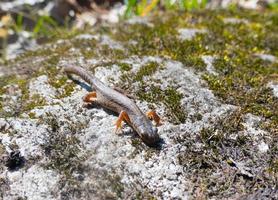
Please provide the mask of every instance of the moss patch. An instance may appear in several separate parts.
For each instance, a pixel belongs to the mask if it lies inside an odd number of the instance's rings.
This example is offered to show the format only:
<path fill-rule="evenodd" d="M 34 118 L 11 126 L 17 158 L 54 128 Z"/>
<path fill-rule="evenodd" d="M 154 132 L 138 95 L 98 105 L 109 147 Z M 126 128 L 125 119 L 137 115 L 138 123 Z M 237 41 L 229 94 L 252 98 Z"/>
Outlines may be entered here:
<path fill-rule="evenodd" d="M 275 184 L 278 169 L 277 152 L 278 101 L 267 85 L 270 81 L 277 81 L 278 68 L 276 64 L 263 60 L 253 55 L 263 53 L 278 56 L 278 46 L 277 42 L 278 22 L 277 13 L 266 10 L 259 13 L 254 11 L 233 9 L 235 10 L 223 10 L 163 13 L 155 13 L 150 22 L 153 26 L 141 24 L 117 24 L 117 27 L 98 27 L 95 32 L 109 34 L 114 40 L 122 42 L 124 50 L 113 49 L 106 45 L 99 45 L 95 39 L 78 39 L 74 37 L 76 32 L 65 36 L 66 40 L 56 45 L 50 45 L 35 51 L 27 52 L 13 61 L 8 61 L 6 64 L 17 72 L 9 76 L 0 78 L 0 94 L 6 94 L 5 86 L 12 84 L 17 84 L 22 92 L 22 96 L 19 105 L 10 116 L 17 116 L 44 103 L 43 99 L 36 97 L 30 97 L 28 90 L 29 79 L 46 73 L 49 78 L 49 83 L 60 92 L 57 98 L 62 98 L 72 93 L 74 84 L 67 84 L 67 78 L 60 75 L 60 70 L 56 67 L 61 59 L 65 60 L 81 56 L 85 60 L 93 58 L 100 59 L 105 58 L 105 65 L 118 64 L 124 74 L 121 78 L 124 86 L 135 93 L 139 99 L 149 102 L 150 106 L 161 103 L 166 108 L 169 121 L 177 124 L 185 122 L 187 116 L 181 105 L 182 96 L 174 85 L 162 90 L 158 83 L 154 84 L 152 79 L 147 85 L 143 80 L 161 68 L 158 63 L 152 62 L 146 64 L 135 74 L 130 73 L 132 67 L 121 60 L 132 56 L 156 56 L 170 58 L 181 62 L 187 67 L 191 67 L 201 74 L 211 90 L 225 103 L 236 105 L 241 109 L 226 118 L 217 120 L 211 128 L 204 128 L 194 139 L 189 132 L 184 138 L 176 138 L 176 142 L 187 147 L 185 152 L 181 152 L 178 156 L 180 164 L 184 166 L 185 172 L 193 184 L 192 195 L 197 198 L 200 193 L 209 198 L 228 198 L 239 193 L 243 199 L 252 193 L 261 195 L 260 191 L 268 193 Z M 54 140 L 50 139 L 48 144 L 44 147 L 51 161 L 49 167 L 59 171 L 65 176 L 71 176 L 73 171 L 78 171 L 84 158 L 79 156 L 80 144 L 74 134 L 60 134 L 58 125 L 57 127 L 53 121 L 51 130 Z M 260 155 L 252 144 L 252 140 L 246 136 L 241 134 L 243 129 L 242 125 L 243 117 L 247 113 L 252 113 L 262 117 L 261 129 L 267 130 L 267 136 L 270 140 L 268 154 Z M 180 40 L 178 32 L 178 28 L 201 28 L 207 30 L 206 34 L 198 34 L 191 40 Z M 213 75 L 206 72 L 206 67 L 201 58 L 204 55 L 210 55 L 216 58 L 213 64 L 218 75 Z M 250 178 L 237 169 L 233 160 L 244 162 L 254 176 Z M 118 177 L 110 177 L 117 196 L 121 197 L 123 189 Z M 234 18 L 243 20 L 238 23 L 226 23 L 224 18 Z M 2 117 L 3 102 L 0 98 L 0 112 Z M 148 160 L 153 154 L 149 151 L 145 156 Z M 196 114 L 193 119 L 199 120 L 203 117 Z M 133 90 L 134 81 L 138 83 L 138 88 Z M 139 148 L 138 141 L 134 140 L 133 145 Z M 22 72 L 23 67 L 30 70 Z M 68 160 L 75 164 L 69 166 Z M 268 195 L 273 197 L 273 192 Z"/>
<path fill-rule="evenodd" d="M 86 155 L 84 151 L 82 151 L 82 147 L 81 143 L 75 134 L 80 134 L 80 130 L 84 129 L 86 125 L 81 123 L 77 124 L 73 124 L 66 120 L 61 119 L 47 112 L 46 116 L 40 117 L 39 122 L 48 124 L 48 136 L 45 143 L 41 145 L 46 157 L 48 158 L 46 163 L 42 164 L 45 168 L 54 170 L 58 172 L 61 177 L 59 187 L 62 196 L 74 196 L 78 194 L 75 194 L 82 190 L 76 189 L 80 182 L 77 175 L 75 174 L 82 175 L 86 167 L 83 163 L 86 159 Z M 63 191 L 67 191 L 66 195 Z"/>
<path fill-rule="evenodd" d="M 179 163 L 183 165 L 188 179 L 193 183 L 191 194 L 196 197 L 201 194 L 203 197 L 212 198 L 223 198 L 235 196 L 248 197 L 260 190 L 263 198 L 264 195 L 268 196 L 275 193 L 275 191 L 266 189 L 268 184 L 270 187 L 275 181 L 275 177 L 269 170 L 269 162 L 272 162 L 273 157 L 269 155 L 259 153 L 253 143 L 252 139 L 242 133 L 243 129 L 242 123 L 243 121 L 243 113 L 241 110 L 237 110 L 224 118 L 214 122 L 212 127 L 202 129 L 198 135 L 194 137 L 189 133 L 184 135 L 183 137 L 177 136 L 176 139 L 179 144 L 186 146 L 186 150 L 178 155 Z M 264 190 L 265 194 L 262 194 Z"/>
<path fill-rule="evenodd" d="M 277 98 L 273 96 L 272 92 L 267 85 L 268 82 L 277 80 L 278 69 L 277 64 L 262 60 L 254 55 L 258 53 L 264 53 L 278 56 L 277 45 L 277 34 L 278 29 L 277 20 L 277 14 L 273 11 L 267 10 L 263 12 L 250 11 L 239 9 L 234 9 L 230 10 L 198 11 L 188 13 L 168 13 L 162 17 L 157 12 L 150 21 L 154 26 L 138 24 L 129 25 L 125 24 L 110 33 L 113 38 L 122 42 L 128 50 L 129 55 L 152 56 L 169 57 L 197 70 L 205 72 L 205 65 L 201 58 L 202 55 L 212 55 L 216 58 L 213 64 L 219 75 L 204 74 L 203 78 L 208 82 L 210 89 L 226 103 L 240 106 L 245 113 L 251 112 L 256 115 L 259 115 L 271 120 L 277 126 L 278 107 Z M 191 40 L 180 40 L 177 29 L 186 27 L 206 29 L 207 33 L 198 34 Z M 234 18 L 240 20 L 235 23 L 229 23 L 225 22 L 225 18 Z M 152 70 L 150 66 L 148 70 Z"/>
<path fill-rule="evenodd" d="M 46 114 L 48 115 L 44 118 L 49 127 L 48 132 L 48 140 L 45 144 L 41 145 L 44 150 L 46 155 L 50 161 L 47 167 L 54 169 L 66 176 L 70 176 L 74 170 L 78 170 L 79 166 L 85 158 L 80 155 L 80 148 L 81 150 L 80 141 L 74 135 L 74 133 L 79 131 L 77 127 L 68 135 L 64 133 L 60 130 L 60 121 L 54 116 L 50 114 Z"/>
<path fill-rule="evenodd" d="M 14 104 L 10 104 L 9 107 L 11 110 L 7 112 L 2 109 L 4 108 L 0 109 L 0 113 L 2 113 L 4 117 L 13 116 L 19 116 L 23 113 L 25 113 L 35 108 L 36 107 L 38 107 L 46 105 L 46 103 L 45 99 L 38 95 L 34 95 L 30 96 L 28 88 L 29 84 L 28 80 L 19 78 L 15 76 L 11 76 L 13 77 L 6 77 L 6 82 L 4 82 L 4 85 L 17 85 L 20 91 L 21 91 L 21 95 L 17 93 L 15 94 L 8 94 L 18 96 L 17 100 Z M 7 92 L 6 89 L 8 87 L 2 87 L 2 94 L 4 94 Z M 3 100 L 0 104 L 3 106 L 8 103 L 4 103 Z"/>
<path fill-rule="evenodd" d="M 176 88 L 172 87 L 169 87 L 164 90 L 160 89 L 161 88 L 153 85 L 147 87 L 149 88 L 146 91 L 147 85 L 143 84 L 142 84 L 139 91 L 137 91 L 137 95 L 139 99 L 144 100 L 150 103 L 157 104 L 163 104 L 166 108 L 168 112 L 167 113 L 170 120 L 169 121 L 176 124 L 183 123 L 185 122 L 187 115 L 184 109 L 181 105 L 181 100 L 184 96 L 177 92 Z"/>
<path fill-rule="evenodd" d="M 136 74 L 134 80 L 135 81 L 142 81 L 144 76 L 149 76 L 155 73 L 159 68 L 159 64 L 156 62 L 150 62 L 142 66 Z"/>
<path fill-rule="evenodd" d="M 193 40 L 187 40 L 181 41 L 178 36 L 177 29 L 178 27 L 182 26 L 177 23 L 182 20 L 178 20 L 179 18 L 170 14 L 169 18 L 163 20 L 159 20 L 159 16 L 157 19 L 153 18 L 154 27 L 140 24 L 129 25 L 126 29 L 126 24 L 119 27 L 117 31 L 110 36 L 122 42 L 123 42 L 128 50 L 129 55 L 152 56 L 166 56 L 179 61 L 190 67 L 193 67 L 199 70 L 205 70 L 205 65 L 200 57 L 200 53 L 204 52 L 204 48 L 200 45 L 200 39 L 202 38 L 202 34 L 198 34 Z M 132 43 L 125 41 L 133 41 Z"/>
<path fill-rule="evenodd" d="M 122 71 L 130 71 L 131 70 L 131 66 L 129 64 L 125 63 L 117 63 L 121 70 Z"/>

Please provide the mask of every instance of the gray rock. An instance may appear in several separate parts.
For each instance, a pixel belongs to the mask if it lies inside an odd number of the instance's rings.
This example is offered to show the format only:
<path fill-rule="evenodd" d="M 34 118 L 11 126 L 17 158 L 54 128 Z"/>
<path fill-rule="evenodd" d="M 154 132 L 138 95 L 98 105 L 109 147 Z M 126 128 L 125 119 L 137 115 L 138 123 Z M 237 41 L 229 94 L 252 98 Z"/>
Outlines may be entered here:
<path fill-rule="evenodd" d="M 58 199 L 56 195 L 58 190 L 57 186 L 59 179 L 59 175 L 55 172 L 50 170 L 46 170 L 38 166 L 34 165 L 26 171 L 7 172 L 6 175 L 7 180 L 11 183 L 9 191 L 4 191 L 4 200 L 15 199 L 19 198 L 19 197 L 23 198 L 32 199 L 42 200 L 47 199 L 51 200 Z"/>

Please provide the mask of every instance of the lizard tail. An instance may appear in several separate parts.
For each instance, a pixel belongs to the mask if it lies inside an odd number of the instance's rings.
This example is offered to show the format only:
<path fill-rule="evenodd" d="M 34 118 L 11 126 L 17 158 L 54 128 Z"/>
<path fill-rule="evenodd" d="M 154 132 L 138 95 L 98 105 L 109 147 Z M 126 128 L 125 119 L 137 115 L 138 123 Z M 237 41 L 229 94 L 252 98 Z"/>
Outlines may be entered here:
<path fill-rule="evenodd" d="M 70 67 L 66 67 L 62 70 L 66 73 L 69 74 L 74 74 L 81 77 L 81 78 L 92 86 L 94 87 L 95 86 L 96 78 L 92 75 L 87 72 L 84 68 L 79 67 L 69 66 Z"/>

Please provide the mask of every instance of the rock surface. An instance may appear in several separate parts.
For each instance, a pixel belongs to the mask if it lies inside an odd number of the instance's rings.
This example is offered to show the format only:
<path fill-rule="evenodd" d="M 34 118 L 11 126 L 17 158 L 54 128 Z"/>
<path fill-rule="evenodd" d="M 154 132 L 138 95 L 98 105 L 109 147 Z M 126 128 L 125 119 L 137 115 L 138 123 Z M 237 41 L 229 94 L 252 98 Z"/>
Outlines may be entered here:
<path fill-rule="evenodd" d="M 214 65 L 219 56 L 203 51 L 199 62 L 205 64 L 203 71 L 193 67 L 195 63 L 184 61 L 183 57 L 167 55 L 167 48 L 156 53 L 142 54 L 145 49 L 136 50 L 138 54 L 130 55 L 124 51 L 134 51 L 134 45 L 141 49 L 141 39 L 132 38 L 135 42 L 117 40 L 115 35 L 90 32 L 67 39 L 62 39 L 44 46 L 29 57 L 22 57 L 10 63 L 10 69 L 16 71 L 16 79 L 0 79 L 7 82 L 0 91 L 1 110 L 0 125 L 0 159 L 2 164 L 0 168 L 0 197 L 4 199 L 121 199 L 179 199 L 208 198 L 212 199 L 264 197 L 277 197 L 277 186 L 272 182 L 275 175 L 268 173 L 270 159 L 275 159 L 275 128 L 265 126 L 276 121 L 259 114 L 257 115 L 250 109 L 246 111 L 244 105 L 224 99 L 210 86 L 208 76 L 215 77 L 222 76 L 222 69 Z M 83 107 L 82 98 L 90 88 L 86 83 L 67 78 L 62 72 L 62 68 L 69 65 L 82 65 L 107 85 L 121 86 L 134 96 L 138 106 L 145 112 L 152 108 L 161 116 L 163 124 L 157 129 L 162 141 L 157 148 L 151 148 L 145 145 L 132 129 L 125 124 L 121 134 L 114 133 L 117 116 L 102 108 L 94 106 L 87 108 Z M 185 45 L 196 37 L 199 41 L 196 29 L 178 29 L 176 38 Z M 151 29 L 156 29 L 154 22 L 141 22 L 137 19 L 128 26 L 140 26 Z M 254 185 L 257 179 L 263 181 L 266 187 L 257 186 L 246 192 L 247 186 Z M 24 162 L 20 164 L 18 160 L 10 155 L 15 151 L 19 151 Z M 157 42 L 154 48 L 162 48 L 156 36 L 152 42 Z M 273 89 L 273 97 L 277 93 L 275 84 L 269 84 Z M 7 165 L 8 161 L 15 166 L 12 170 Z M 23 71 L 27 62 L 30 71 Z M 200 33 L 209 35 L 209 30 Z M 0 72 L 5 70 L 5 66 L 1 66 Z M 216 81 L 214 85 L 219 85 L 222 81 Z"/>

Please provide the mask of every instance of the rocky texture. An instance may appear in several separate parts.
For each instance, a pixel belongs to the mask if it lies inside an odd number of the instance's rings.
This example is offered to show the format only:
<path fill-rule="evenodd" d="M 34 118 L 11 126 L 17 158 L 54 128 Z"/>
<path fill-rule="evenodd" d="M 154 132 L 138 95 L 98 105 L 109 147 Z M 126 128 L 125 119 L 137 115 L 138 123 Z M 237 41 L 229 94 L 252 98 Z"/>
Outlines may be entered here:
<path fill-rule="evenodd" d="M 276 61 L 266 63 L 259 57 L 253 64 L 254 46 L 244 39 L 253 35 L 244 35 L 240 37 L 247 45 L 246 49 L 250 55 L 235 54 L 234 48 L 240 49 L 242 42 L 217 26 L 225 24 L 215 13 L 209 14 L 206 20 L 204 12 L 180 16 L 186 20 L 178 21 L 173 14 L 149 21 L 129 22 L 115 28 L 101 27 L 94 31 L 88 30 L 86 34 L 75 34 L 41 47 L 36 52 L 29 52 L 7 63 L 10 75 L 6 77 L 7 67 L 2 65 L 0 70 L 5 74 L 1 77 L 0 100 L 0 157 L 1 161 L 0 174 L 1 199 L 149 199 L 236 198 L 262 198 L 277 197 L 277 186 L 275 180 L 277 173 L 277 126 L 275 87 Z M 114 133 L 117 116 L 102 108 L 94 106 L 87 108 L 83 107 L 82 98 L 91 88 L 84 82 L 66 78 L 61 69 L 69 65 L 80 65 L 86 68 L 107 85 L 121 87 L 134 97 L 137 104 L 145 112 L 151 108 L 156 110 L 161 117 L 163 124 L 158 129 L 162 140 L 156 149 L 146 146 L 131 128 L 125 124 L 121 134 Z M 195 25 L 199 19 L 199 25 L 205 26 L 207 20 L 213 18 L 215 26 L 207 25 L 201 33 L 184 32 L 186 39 L 180 39 L 180 30 L 185 30 L 186 24 Z M 236 29 L 250 28 L 251 19 L 247 17 L 243 23 L 230 24 L 226 29 L 232 32 Z M 265 48 L 266 53 L 275 54 L 275 47 L 263 40 L 259 48 Z M 261 29 L 254 28 L 254 34 L 260 34 Z M 231 77 L 237 80 L 237 84 L 231 84 Z M 255 91 L 256 96 L 248 97 L 251 91 Z M 237 71 L 246 73 L 242 78 Z M 228 38 L 232 43 L 222 41 Z M 261 77 L 268 78 L 267 83 Z M 261 88 L 266 92 L 261 95 Z"/>
<path fill-rule="evenodd" d="M 163 118 L 164 125 L 159 128 L 159 133 L 164 142 L 160 150 L 152 150 L 142 145 L 139 138 L 134 138 L 134 133 L 126 127 L 123 135 L 115 135 L 113 122 L 116 121 L 116 117 L 99 108 L 83 109 L 81 99 L 87 92 L 79 87 L 70 97 L 61 100 L 55 99 L 54 90 L 47 82 L 47 77 L 43 75 L 30 82 L 29 93 L 39 95 L 45 99 L 47 104 L 58 104 L 44 106 L 40 109 L 36 108 L 30 111 L 34 113 L 34 117 L 44 119 L 43 125 L 35 120 L 21 120 L 8 118 L 9 130 L 17 132 L 16 137 L 10 137 L 2 133 L 2 143 L 7 147 L 13 143 L 17 145 L 19 150 L 26 160 L 30 160 L 35 157 L 43 157 L 41 147 L 46 141 L 42 138 L 47 137 L 47 128 L 52 124 L 46 124 L 45 113 L 52 116 L 59 123 L 60 134 L 66 134 L 63 129 L 67 129 L 70 123 L 74 127 L 84 126 L 84 130 L 78 130 L 75 136 L 82 143 L 82 151 L 86 152 L 87 158 L 83 164 L 87 172 L 76 175 L 83 177 L 79 187 L 80 192 L 89 188 L 104 184 L 102 179 L 99 175 L 111 177 L 111 186 L 113 190 L 113 184 L 118 184 L 122 187 L 110 192 L 104 191 L 102 187 L 94 193 L 86 193 L 91 198 L 99 198 L 108 197 L 103 195 L 117 195 L 124 198 L 136 194 L 132 185 L 141 183 L 136 190 L 140 191 L 142 186 L 147 187 L 150 194 L 166 198 L 184 198 L 188 196 L 188 182 L 183 175 L 183 167 L 178 164 L 177 156 L 181 150 L 185 151 L 183 147 L 173 141 L 179 131 L 197 133 L 201 128 L 209 126 L 208 119 L 218 117 L 233 109 L 233 106 L 221 105 L 209 90 L 202 87 L 200 77 L 191 70 L 187 70 L 181 63 L 154 57 L 135 57 L 123 61 L 131 64 L 132 70 L 135 74 L 145 63 L 153 61 L 160 63 L 163 68 L 152 76 L 146 77 L 145 81 L 159 82 L 162 89 L 174 84 L 186 98 L 180 100 L 189 117 L 198 114 L 202 115 L 203 119 L 194 123 L 190 120 L 180 125 L 173 125 Z M 26 196 L 29 200 L 32 196 L 36 199 L 50 198 L 50 194 L 58 186 L 57 175 L 52 171 L 40 169 L 36 171 L 36 175 L 41 181 L 28 174 L 34 171 L 31 167 L 29 172 L 23 173 L 24 186 L 39 181 L 37 188 L 24 195 L 25 187 L 15 188 L 17 192 L 11 191 L 5 198 L 11 197 L 17 193 L 19 197 Z M 119 67 L 114 65 L 110 68 L 99 67 L 94 73 L 97 77 L 108 84 L 107 80 L 117 79 L 121 76 Z M 145 102 L 137 102 L 144 112 L 148 110 Z M 54 181 L 50 184 L 41 183 L 45 176 Z M 10 177 L 12 172 L 5 178 L 14 184 L 20 184 Z M 166 108 L 157 108 L 157 112 L 163 116 Z M 18 173 L 14 176 L 18 177 L 23 176 Z M 201 105 L 196 110 L 195 104 Z M 38 168 L 38 163 L 32 166 Z M 40 164 L 46 162 L 42 160 Z"/>

